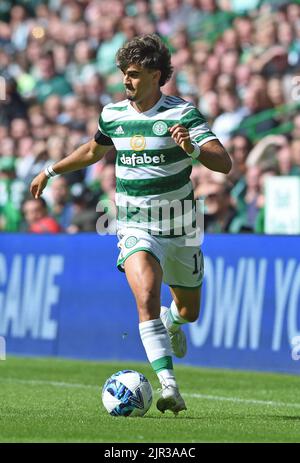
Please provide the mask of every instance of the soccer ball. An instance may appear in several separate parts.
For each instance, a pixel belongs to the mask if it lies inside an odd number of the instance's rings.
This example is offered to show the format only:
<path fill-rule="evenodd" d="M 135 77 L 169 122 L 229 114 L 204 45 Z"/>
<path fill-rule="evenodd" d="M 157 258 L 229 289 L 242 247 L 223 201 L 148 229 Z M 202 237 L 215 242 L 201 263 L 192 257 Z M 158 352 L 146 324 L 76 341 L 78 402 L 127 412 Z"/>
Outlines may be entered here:
<path fill-rule="evenodd" d="M 151 405 L 152 401 L 152 388 L 149 382 L 145 376 L 137 371 L 129 370 L 122 370 L 113 374 L 104 384 L 102 392 L 102 401 L 104 406 L 111 416 L 142 416 L 147 412 Z"/>

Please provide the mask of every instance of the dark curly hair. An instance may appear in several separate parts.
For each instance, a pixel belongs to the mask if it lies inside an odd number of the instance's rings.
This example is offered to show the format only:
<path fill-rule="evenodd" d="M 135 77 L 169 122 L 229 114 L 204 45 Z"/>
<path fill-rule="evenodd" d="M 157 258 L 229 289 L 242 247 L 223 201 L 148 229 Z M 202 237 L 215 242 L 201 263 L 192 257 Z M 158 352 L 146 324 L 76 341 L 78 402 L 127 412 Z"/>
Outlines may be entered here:
<path fill-rule="evenodd" d="M 165 46 L 160 37 L 155 34 L 151 34 L 133 38 L 123 46 L 125 47 L 120 48 L 116 55 L 117 66 L 124 72 L 128 68 L 130 64 L 137 64 L 144 68 L 161 71 L 161 75 L 159 85 L 163 86 L 171 77 L 173 70 L 171 63 L 171 55 L 169 49 Z"/>

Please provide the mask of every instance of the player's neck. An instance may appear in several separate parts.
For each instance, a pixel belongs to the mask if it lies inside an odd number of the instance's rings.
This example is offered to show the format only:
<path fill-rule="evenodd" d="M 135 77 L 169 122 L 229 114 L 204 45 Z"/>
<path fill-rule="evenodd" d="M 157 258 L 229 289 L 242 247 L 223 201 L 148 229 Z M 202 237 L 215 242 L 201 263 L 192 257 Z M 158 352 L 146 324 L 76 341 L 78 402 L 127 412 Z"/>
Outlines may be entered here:
<path fill-rule="evenodd" d="M 136 102 L 131 102 L 131 103 L 135 110 L 141 113 L 149 110 L 158 102 L 162 95 L 162 93 L 159 88 L 158 92 L 152 95 L 148 98 L 142 101 Z"/>

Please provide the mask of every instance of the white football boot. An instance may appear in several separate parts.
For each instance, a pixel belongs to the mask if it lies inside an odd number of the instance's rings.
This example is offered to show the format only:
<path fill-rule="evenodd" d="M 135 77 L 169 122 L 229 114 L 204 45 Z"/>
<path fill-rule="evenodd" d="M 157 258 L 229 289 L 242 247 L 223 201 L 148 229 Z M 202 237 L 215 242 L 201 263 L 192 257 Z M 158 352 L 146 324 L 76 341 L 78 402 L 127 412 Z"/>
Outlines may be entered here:
<path fill-rule="evenodd" d="M 156 406 L 159 411 L 163 413 L 168 410 L 172 411 L 176 416 L 180 411 L 187 410 L 185 403 L 177 387 L 170 386 L 162 384 L 161 396 L 158 400 Z"/>
<path fill-rule="evenodd" d="M 181 358 L 185 356 L 187 351 L 187 347 L 186 336 L 184 332 L 180 327 L 175 331 L 170 330 L 166 322 L 167 317 L 167 313 L 170 309 L 166 307 L 162 306 L 161 309 L 160 317 L 164 325 L 168 332 L 170 338 L 172 349 L 173 354 L 178 358 Z"/>

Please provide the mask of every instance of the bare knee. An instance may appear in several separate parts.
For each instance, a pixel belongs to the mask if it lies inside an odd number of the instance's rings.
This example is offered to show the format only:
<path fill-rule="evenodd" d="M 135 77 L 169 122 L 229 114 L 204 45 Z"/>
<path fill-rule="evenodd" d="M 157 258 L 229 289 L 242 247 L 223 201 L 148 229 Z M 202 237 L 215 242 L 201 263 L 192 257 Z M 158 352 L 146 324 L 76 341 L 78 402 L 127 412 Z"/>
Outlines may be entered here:
<path fill-rule="evenodd" d="M 135 298 L 139 315 L 140 322 L 158 318 L 160 315 L 160 290 L 162 278 L 162 270 L 160 265 L 154 257 L 147 252 L 139 251 L 128 257 L 125 262 L 125 270 L 127 279 Z"/>

